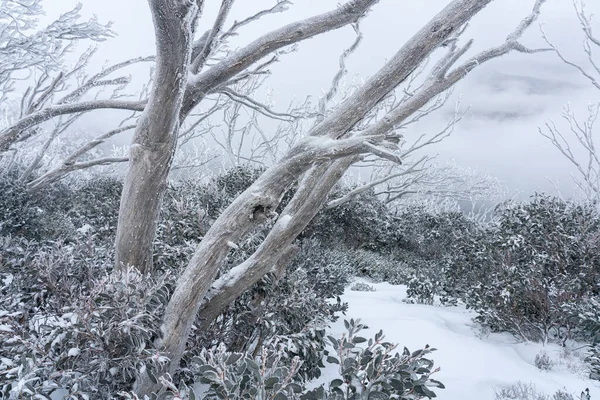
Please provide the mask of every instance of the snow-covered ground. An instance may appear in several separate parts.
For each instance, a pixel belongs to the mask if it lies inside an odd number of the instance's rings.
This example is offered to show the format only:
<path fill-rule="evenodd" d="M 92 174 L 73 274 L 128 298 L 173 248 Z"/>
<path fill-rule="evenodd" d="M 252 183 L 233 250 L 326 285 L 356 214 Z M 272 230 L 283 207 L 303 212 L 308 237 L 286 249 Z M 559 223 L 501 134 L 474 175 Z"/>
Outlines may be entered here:
<path fill-rule="evenodd" d="M 372 329 L 363 331 L 361 336 L 369 338 L 382 329 L 388 341 L 399 344 L 399 352 L 404 345 L 413 351 L 427 344 L 439 350 L 429 355 L 441 369 L 434 377 L 445 384 L 446 389 L 435 389 L 440 400 L 494 400 L 495 389 L 509 386 L 518 382 L 533 383 L 539 391 L 551 394 L 560 389 L 567 391 L 577 398 L 583 389 L 590 388 L 591 399 L 600 400 L 600 382 L 586 379 L 583 364 L 577 356 L 565 357 L 563 349 L 556 345 L 548 345 L 545 350 L 556 364 L 550 372 L 540 371 L 534 364 L 534 357 L 543 350 L 543 345 L 535 343 L 519 343 L 509 334 L 482 334 L 481 328 L 472 321 L 473 314 L 463 307 L 448 307 L 408 304 L 402 301 L 406 298 L 406 288 L 385 283 L 371 284 L 377 291 L 372 292 L 346 291 L 342 299 L 350 304 L 346 318 L 358 318 Z M 331 327 L 332 334 L 337 337 L 344 333 L 343 317 Z M 329 369 L 319 381 L 327 381 L 333 371 Z"/>

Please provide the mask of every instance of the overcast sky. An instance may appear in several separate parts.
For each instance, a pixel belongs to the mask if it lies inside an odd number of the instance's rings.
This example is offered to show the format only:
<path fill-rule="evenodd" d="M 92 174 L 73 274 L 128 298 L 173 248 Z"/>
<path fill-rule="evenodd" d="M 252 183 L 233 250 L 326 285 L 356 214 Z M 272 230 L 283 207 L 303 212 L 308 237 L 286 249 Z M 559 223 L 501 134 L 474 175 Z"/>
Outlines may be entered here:
<path fill-rule="evenodd" d="M 552 53 L 531 55 L 511 54 L 479 68 L 458 85 L 453 95 L 462 95 L 462 105 L 470 107 L 470 111 L 457 127 L 453 135 L 431 151 L 439 154 L 440 160 L 454 160 L 461 165 L 482 169 L 508 183 L 510 189 L 522 191 L 526 195 L 538 189 L 553 190 L 548 180 L 558 180 L 567 192 L 571 186 L 569 176 L 573 169 L 536 130 L 550 119 L 559 120 L 562 106 L 568 102 L 583 113 L 588 102 L 600 102 L 600 92 L 595 90 L 574 70 L 565 66 Z M 448 0 L 381 0 L 362 23 L 364 42 L 348 63 L 349 73 L 367 77 L 379 68 L 405 41 L 446 4 Z M 301 43 L 298 51 L 286 56 L 273 69 L 267 85 L 274 89 L 277 103 L 285 107 L 291 99 L 310 95 L 317 96 L 327 87 L 336 69 L 340 51 L 354 41 L 354 34 L 350 26 Z M 116 62 L 136 56 L 154 54 L 154 38 L 150 14 L 145 0 L 83 0 L 83 15 L 96 15 L 101 22 L 113 21 L 118 37 L 101 44 L 93 68 L 100 68 L 105 61 Z M 506 36 L 531 9 L 534 0 L 496 0 L 472 21 L 464 37 L 476 39 L 472 51 L 477 51 L 503 42 Z M 549 35 L 573 60 L 583 60 L 582 35 L 570 0 L 547 0 L 540 21 Z M 285 13 L 272 16 L 242 31 L 237 44 L 241 45 L 278 26 L 335 8 L 341 0 L 296 0 L 291 9 Z M 241 18 L 274 3 L 274 0 L 237 0 L 229 22 Z M 48 20 L 73 7 L 76 0 L 44 0 Z M 420 125 L 413 134 L 436 129 L 449 119 L 448 112 L 437 114 Z M 201 30 L 207 29 L 220 2 L 216 0 L 207 0 Z M 543 46 L 538 25 L 534 25 L 523 40 L 530 47 Z M 89 122 L 89 128 L 103 133 L 102 118 Z M 587 5 L 590 11 L 600 12 L 600 1 Z"/>

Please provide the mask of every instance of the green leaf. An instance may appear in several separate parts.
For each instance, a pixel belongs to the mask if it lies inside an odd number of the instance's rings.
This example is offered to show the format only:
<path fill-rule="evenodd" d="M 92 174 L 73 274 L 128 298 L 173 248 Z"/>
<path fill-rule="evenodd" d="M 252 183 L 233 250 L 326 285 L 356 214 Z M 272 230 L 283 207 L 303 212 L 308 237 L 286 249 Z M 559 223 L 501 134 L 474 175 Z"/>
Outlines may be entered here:
<path fill-rule="evenodd" d="M 278 382 L 279 384 L 279 378 L 275 377 L 271 377 L 267 379 L 266 379 L 264 383 L 265 387 L 266 390 L 272 389 Z"/>
<path fill-rule="evenodd" d="M 253 360 L 252 359 L 248 359 L 247 358 L 246 363 L 249 369 L 256 371 L 260 368 L 259 367 L 257 363 Z"/>
<path fill-rule="evenodd" d="M 362 337 L 357 336 L 352 338 L 352 343 L 356 344 L 363 343 L 367 341 L 368 340 Z"/>
<path fill-rule="evenodd" d="M 343 383 L 344 382 L 340 379 L 335 379 L 331 381 L 329 386 L 331 387 L 329 388 L 333 388 L 341 386 Z"/>
<path fill-rule="evenodd" d="M 286 386 L 293 391 L 295 393 L 301 393 L 303 390 L 302 386 L 296 383 L 291 383 Z"/>
<path fill-rule="evenodd" d="M 390 384 L 393 388 L 395 390 L 400 394 L 404 392 L 404 385 L 402 381 L 398 379 L 392 378 L 389 382 Z"/>
<path fill-rule="evenodd" d="M 411 357 L 414 358 L 420 356 L 423 352 L 423 350 L 417 350 L 411 354 Z"/>
<path fill-rule="evenodd" d="M 158 384 L 158 380 L 157 379 L 151 371 L 152 370 L 148 368 L 147 367 L 146 372 L 149 378 L 154 384 Z"/>
<path fill-rule="evenodd" d="M 231 353 L 227 358 L 225 362 L 226 365 L 231 365 L 237 362 L 243 355 L 243 353 Z"/>
<path fill-rule="evenodd" d="M 328 336 L 328 338 L 331 343 L 333 347 L 336 351 L 339 349 L 339 344 L 337 339 L 332 336 Z"/>
<path fill-rule="evenodd" d="M 429 398 L 433 398 L 437 397 L 435 393 L 426 387 L 424 386 L 415 386 L 414 390 L 418 393 L 426 396 Z"/>
<path fill-rule="evenodd" d="M 371 391 L 369 394 L 368 399 L 371 400 L 386 400 L 390 398 L 389 395 L 379 391 Z"/>
<path fill-rule="evenodd" d="M 210 381 L 211 382 L 220 382 L 220 377 L 218 373 L 213 371 L 207 371 L 201 376 L 204 378 Z"/>
<path fill-rule="evenodd" d="M 203 374 L 208 371 L 211 371 L 216 372 L 216 369 L 213 367 L 209 365 L 203 365 L 198 368 L 198 372 L 199 374 Z"/>
<path fill-rule="evenodd" d="M 329 363 L 336 364 L 340 364 L 339 360 L 336 357 L 330 356 L 327 357 L 327 362 Z"/>
<path fill-rule="evenodd" d="M 428 381 L 432 383 L 437 387 L 443 389 L 445 389 L 445 385 L 440 382 L 440 381 L 432 379 L 431 379 Z"/>

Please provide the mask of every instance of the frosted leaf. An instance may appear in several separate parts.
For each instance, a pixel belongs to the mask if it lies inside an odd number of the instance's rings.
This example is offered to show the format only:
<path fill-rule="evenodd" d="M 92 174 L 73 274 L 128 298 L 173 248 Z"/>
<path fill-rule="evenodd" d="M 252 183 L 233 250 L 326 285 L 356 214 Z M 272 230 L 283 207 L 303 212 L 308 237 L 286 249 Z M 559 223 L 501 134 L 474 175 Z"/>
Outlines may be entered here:
<path fill-rule="evenodd" d="M 88 224 L 86 224 L 81 227 L 77 229 L 77 232 L 81 234 L 88 234 L 88 233 L 93 231 L 94 230 L 92 226 Z"/>
<path fill-rule="evenodd" d="M 14 279 L 14 275 L 12 274 L 7 274 L 3 279 L 2 281 L 5 286 L 8 286 L 12 283 Z"/>
<path fill-rule="evenodd" d="M 80 349 L 78 348 L 71 348 L 70 350 L 69 348 L 68 355 L 70 357 L 74 357 L 79 355 L 80 353 Z"/>
<path fill-rule="evenodd" d="M 3 357 L 4 358 L 0 358 L 0 360 L 1 364 L 5 365 L 9 367 L 13 366 L 14 364 L 15 363 L 11 360 Z"/>

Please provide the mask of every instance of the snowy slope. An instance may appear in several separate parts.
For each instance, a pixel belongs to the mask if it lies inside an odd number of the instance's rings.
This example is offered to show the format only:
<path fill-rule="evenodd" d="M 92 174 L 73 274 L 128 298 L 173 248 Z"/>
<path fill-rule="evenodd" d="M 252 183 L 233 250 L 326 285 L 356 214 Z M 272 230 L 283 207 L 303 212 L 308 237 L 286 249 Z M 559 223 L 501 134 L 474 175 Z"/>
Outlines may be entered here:
<path fill-rule="evenodd" d="M 542 372 L 533 365 L 534 358 L 543 348 L 541 344 L 531 343 L 517 343 L 513 337 L 507 334 L 496 334 L 482 335 L 481 330 L 472 320 L 473 314 L 463 307 L 445 307 L 407 304 L 402 301 L 406 296 L 406 287 L 381 283 L 371 285 L 376 288 L 376 292 L 358 292 L 347 289 L 342 299 L 350 304 L 346 319 L 359 318 L 372 329 L 362 331 L 362 337 L 371 337 L 382 328 L 388 341 L 399 344 L 399 350 L 406 346 L 412 351 L 427 344 L 439 349 L 430 356 L 441 369 L 434 378 L 445 384 L 446 389 L 436 389 L 438 398 L 442 400 L 473 400 L 494 399 L 494 388 L 507 387 L 519 381 L 535 384 L 538 390 L 551 394 L 561 388 L 577 397 L 586 386 L 590 388 L 591 398 L 600 400 L 600 382 L 586 379 L 580 360 L 576 357 L 561 357 L 562 349 L 556 345 L 547 345 L 546 352 L 557 363 L 551 372 Z M 338 336 L 345 332 L 342 318 L 331 327 L 332 334 Z M 326 371 L 321 381 L 330 377 L 332 371 Z"/>

